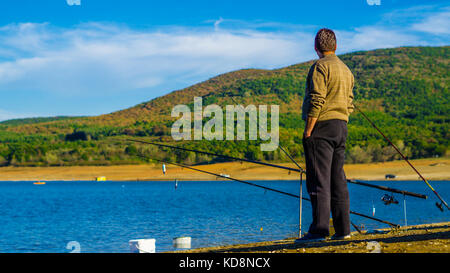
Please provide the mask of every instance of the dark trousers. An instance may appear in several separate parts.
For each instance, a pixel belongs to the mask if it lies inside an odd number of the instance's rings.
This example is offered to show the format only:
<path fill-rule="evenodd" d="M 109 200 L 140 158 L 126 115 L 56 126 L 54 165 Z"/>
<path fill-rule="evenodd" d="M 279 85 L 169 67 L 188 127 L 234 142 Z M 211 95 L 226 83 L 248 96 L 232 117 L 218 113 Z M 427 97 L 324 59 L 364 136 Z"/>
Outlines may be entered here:
<path fill-rule="evenodd" d="M 330 120 L 317 122 L 310 137 L 303 139 L 303 143 L 306 161 L 307 189 L 311 200 L 313 221 L 309 229 L 310 233 L 323 236 L 329 236 L 329 226 L 330 210 L 333 220 L 333 224 L 336 234 L 340 236 L 350 234 L 349 200 L 349 196 L 345 174 L 343 168 L 344 163 L 345 145 L 347 134 L 347 122 L 342 120 Z"/>

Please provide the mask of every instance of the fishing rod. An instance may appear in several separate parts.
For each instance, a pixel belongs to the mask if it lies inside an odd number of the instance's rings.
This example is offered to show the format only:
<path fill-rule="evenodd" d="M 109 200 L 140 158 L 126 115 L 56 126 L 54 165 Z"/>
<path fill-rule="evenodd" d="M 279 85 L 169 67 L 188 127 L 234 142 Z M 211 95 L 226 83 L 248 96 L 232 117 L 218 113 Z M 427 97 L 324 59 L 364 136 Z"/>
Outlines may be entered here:
<path fill-rule="evenodd" d="M 350 183 L 357 184 L 363 186 L 370 187 L 382 190 L 388 191 L 405 195 L 408 195 L 419 198 L 426 199 L 428 198 L 428 196 L 421 194 L 406 191 L 388 187 L 384 186 L 380 186 L 367 183 L 359 181 L 348 179 L 347 178 L 347 182 Z M 289 157 L 291 161 L 295 163 L 299 168 L 301 172 L 305 172 L 303 170 L 290 154 L 283 148 L 280 143 L 279 148 Z"/>
<path fill-rule="evenodd" d="M 370 187 L 382 190 L 401 194 L 419 198 L 423 199 L 427 199 L 428 197 L 427 195 L 421 194 L 416 193 L 397 189 L 379 185 L 375 185 L 367 183 L 360 181 L 353 180 L 349 179 L 347 179 L 347 182 L 363 186 Z"/>
<path fill-rule="evenodd" d="M 147 156 L 139 155 L 138 156 L 148 159 L 151 159 L 162 163 L 169 164 L 196 171 L 222 178 L 257 187 L 267 190 L 280 193 L 289 196 L 296 198 L 300 198 L 300 196 L 286 192 L 271 188 L 256 184 L 246 181 L 219 174 L 195 168 L 194 167 L 179 163 L 171 162 L 164 160 L 153 158 Z M 350 213 L 358 216 L 366 218 L 383 223 L 395 228 L 399 227 L 399 225 L 377 218 L 373 217 L 363 214 L 352 211 Z M 310 199 L 302 197 L 302 199 L 307 201 L 311 201 Z"/>
<path fill-rule="evenodd" d="M 170 145 L 151 142 L 139 140 L 131 139 L 126 139 L 126 140 L 140 143 L 153 145 L 157 146 L 186 151 L 205 154 L 208 155 L 232 160 L 248 162 L 267 166 L 279 168 L 284 169 L 290 171 L 300 172 L 300 170 L 295 168 L 292 168 L 284 166 L 253 160 L 243 158 L 239 158 L 220 154 L 209 152 L 190 149 L 181 147 L 171 146 Z"/>
<path fill-rule="evenodd" d="M 247 162 L 262 165 L 268 166 L 295 172 L 305 173 L 306 172 L 302 169 L 293 168 L 285 166 L 274 164 L 253 160 L 243 158 L 239 158 L 225 155 L 209 152 L 191 149 L 164 144 L 146 141 L 131 139 L 126 139 L 126 140 L 139 143 L 174 149 L 192 152 L 204 154 L 212 156 L 219 157 L 232 160 Z M 360 181 L 352 180 L 347 179 L 347 182 L 358 185 L 371 187 L 385 191 L 393 192 L 424 199 L 428 199 L 426 195 L 414 193 L 408 191 L 400 190 L 388 187 L 369 184 Z"/>
<path fill-rule="evenodd" d="M 407 158 L 392 142 L 368 117 L 361 109 L 354 104 L 353 105 L 362 115 L 385 139 L 397 152 L 409 165 L 419 176 L 426 184 L 438 198 L 441 202 L 441 203 L 436 202 L 436 206 L 442 211 L 443 211 L 442 205 L 446 206 L 449 211 L 450 209 L 449 205 L 445 202 L 445 201 L 430 184 L 421 174 L 410 162 Z"/>
<path fill-rule="evenodd" d="M 301 171 L 302 169 L 292 156 L 283 148 L 281 144 L 279 146 L 282 151 L 289 157 L 291 161 L 295 163 L 299 168 Z M 365 186 L 378 188 L 378 187 L 371 184 L 364 183 L 360 183 L 360 185 L 365 185 Z M 350 222 L 355 229 L 360 233 L 361 233 L 360 229 L 352 222 Z M 302 182 L 302 171 L 300 174 L 300 183 Z M 356 215 L 363 216 L 360 214 L 355 212 L 351 212 Z M 301 218 L 301 201 L 300 203 L 300 220 Z M 364 215 L 364 217 L 366 217 L 370 219 L 370 216 Z M 300 238 L 301 236 L 301 226 L 300 228 Z M 389 188 L 385 187 L 385 190 Z M 348 180 L 346 180 L 350 182 L 352 181 Z M 302 187 L 301 184 L 300 185 L 300 187 Z M 300 188 L 300 192 L 301 194 L 301 190 Z M 400 190 L 395 190 L 398 191 Z M 301 219 L 300 222 L 301 224 Z"/>

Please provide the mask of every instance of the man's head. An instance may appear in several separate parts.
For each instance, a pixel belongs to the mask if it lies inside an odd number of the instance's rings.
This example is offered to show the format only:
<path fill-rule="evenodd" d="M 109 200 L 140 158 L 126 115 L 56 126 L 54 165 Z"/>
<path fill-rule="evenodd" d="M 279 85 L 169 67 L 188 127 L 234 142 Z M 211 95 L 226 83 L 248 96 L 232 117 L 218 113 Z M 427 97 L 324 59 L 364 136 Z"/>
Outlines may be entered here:
<path fill-rule="evenodd" d="M 335 33 L 330 29 L 325 28 L 321 28 L 317 33 L 315 37 L 315 49 L 320 58 L 321 58 L 325 55 L 330 53 L 334 53 L 336 50 L 336 43 L 337 45 Z"/>

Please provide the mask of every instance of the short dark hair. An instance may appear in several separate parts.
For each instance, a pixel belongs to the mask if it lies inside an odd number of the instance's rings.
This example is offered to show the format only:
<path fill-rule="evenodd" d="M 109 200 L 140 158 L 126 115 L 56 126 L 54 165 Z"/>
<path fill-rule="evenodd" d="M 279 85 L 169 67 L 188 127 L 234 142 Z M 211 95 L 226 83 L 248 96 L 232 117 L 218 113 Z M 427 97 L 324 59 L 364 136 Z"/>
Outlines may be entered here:
<path fill-rule="evenodd" d="M 331 51 L 335 51 L 336 49 L 336 38 L 335 34 L 331 29 L 323 28 L 317 32 L 317 33 L 315 37 L 315 46 L 320 52 Z"/>

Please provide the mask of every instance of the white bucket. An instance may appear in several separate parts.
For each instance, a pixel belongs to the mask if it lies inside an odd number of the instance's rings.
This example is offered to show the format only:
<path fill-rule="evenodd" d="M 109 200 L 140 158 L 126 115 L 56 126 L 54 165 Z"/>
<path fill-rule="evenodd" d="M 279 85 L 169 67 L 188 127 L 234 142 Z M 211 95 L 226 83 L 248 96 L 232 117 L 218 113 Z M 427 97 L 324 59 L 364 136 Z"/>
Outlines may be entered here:
<path fill-rule="evenodd" d="M 155 239 L 138 239 L 134 240 L 130 240 L 129 242 L 130 248 L 130 252 L 133 253 L 155 253 Z"/>
<path fill-rule="evenodd" d="M 173 247 L 179 249 L 190 249 L 191 247 L 191 237 L 178 237 L 173 239 Z"/>

